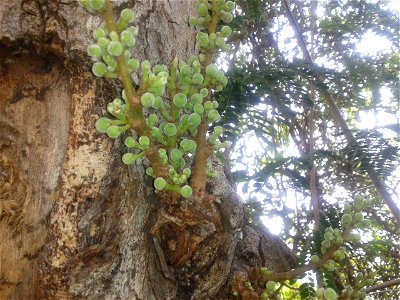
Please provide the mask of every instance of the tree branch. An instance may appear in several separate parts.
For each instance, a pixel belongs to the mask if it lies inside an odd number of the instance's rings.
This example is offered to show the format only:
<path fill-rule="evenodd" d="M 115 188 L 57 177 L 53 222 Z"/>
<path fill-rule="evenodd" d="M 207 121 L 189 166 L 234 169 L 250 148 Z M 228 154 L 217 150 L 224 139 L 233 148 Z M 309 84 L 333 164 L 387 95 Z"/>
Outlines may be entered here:
<path fill-rule="evenodd" d="M 322 257 L 320 257 L 319 262 L 315 263 L 310 262 L 309 264 L 302 266 L 287 272 L 277 273 L 268 276 L 268 280 L 272 280 L 278 282 L 291 279 L 299 276 L 309 271 L 320 268 L 329 260 L 331 259 L 335 251 L 339 249 L 341 246 L 341 244 L 334 243 Z M 343 231 L 343 236 L 347 236 L 351 231 L 354 227 L 349 227 Z"/>
<path fill-rule="evenodd" d="M 315 224 L 315 230 L 318 231 L 320 230 L 320 205 L 319 194 L 317 190 L 317 173 L 316 166 L 314 160 L 312 160 L 312 166 L 310 172 L 310 186 L 309 184 L 311 198 L 311 202 L 313 207 Z M 309 154 L 312 158 L 315 153 L 315 141 L 314 137 L 315 125 L 315 109 L 313 105 L 309 111 L 308 129 L 309 133 Z M 311 51 L 310 58 L 312 62 L 314 59 L 314 30 L 316 27 L 316 11 L 318 3 L 317 0 L 313 0 L 311 3 Z M 310 99 L 314 104 L 316 96 L 316 91 L 315 87 L 311 83 L 310 94 Z"/>
<path fill-rule="evenodd" d="M 373 292 L 377 290 L 384 289 L 392 286 L 399 285 L 400 285 L 400 277 L 399 279 L 395 279 L 384 282 L 367 288 L 363 291 L 368 294 L 369 293 Z"/>
<path fill-rule="evenodd" d="M 206 171 L 206 164 L 207 160 L 212 152 L 206 138 L 206 134 L 208 129 L 208 121 L 206 116 L 201 122 L 198 128 L 196 136 L 197 149 L 195 154 L 191 184 L 193 191 L 194 196 L 204 200 L 204 195 L 206 179 L 207 178 Z M 218 25 L 219 17 L 217 13 L 213 12 L 210 22 L 207 29 L 208 34 L 215 34 Z M 212 63 L 213 57 L 213 52 L 209 50 L 203 54 L 205 55 L 205 60 L 202 64 L 202 72 L 205 78 L 206 76 L 205 70 L 208 65 Z M 211 89 L 209 87 L 209 93 L 207 97 L 202 101 L 204 102 L 210 98 Z"/>

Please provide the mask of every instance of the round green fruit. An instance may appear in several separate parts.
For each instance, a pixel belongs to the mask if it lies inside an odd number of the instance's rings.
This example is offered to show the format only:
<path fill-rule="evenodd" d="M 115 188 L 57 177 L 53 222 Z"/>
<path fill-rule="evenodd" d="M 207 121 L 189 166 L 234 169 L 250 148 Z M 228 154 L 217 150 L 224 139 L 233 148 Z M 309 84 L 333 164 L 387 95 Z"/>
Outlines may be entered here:
<path fill-rule="evenodd" d="M 153 106 L 155 101 L 155 98 L 153 94 L 151 93 L 145 92 L 141 97 L 141 103 L 144 107 L 149 108 Z"/>
<path fill-rule="evenodd" d="M 106 133 L 110 138 L 114 139 L 118 138 L 121 133 L 118 126 L 113 125 L 109 127 L 108 128 L 106 132 Z"/>
<path fill-rule="evenodd" d="M 365 203 L 364 199 L 363 199 L 360 197 L 356 197 L 354 200 L 354 206 L 357 211 L 360 211 L 361 210 L 366 206 Z"/>
<path fill-rule="evenodd" d="M 167 123 L 163 128 L 163 130 L 166 136 L 170 137 L 176 135 L 177 131 L 177 129 L 175 125 L 171 123 Z"/>
<path fill-rule="evenodd" d="M 150 128 L 151 127 L 152 127 L 157 123 L 158 119 L 157 115 L 155 114 L 150 114 L 147 120 L 147 122 Z"/>
<path fill-rule="evenodd" d="M 269 300 L 270 298 L 269 299 L 269 295 L 268 291 L 263 291 L 261 294 L 260 299 L 263 300 Z"/>
<path fill-rule="evenodd" d="M 209 64 L 206 68 L 206 74 L 211 77 L 213 77 L 216 73 L 218 71 L 217 67 L 213 64 Z"/>
<path fill-rule="evenodd" d="M 364 217 L 362 213 L 360 212 L 361 213 L 357 213 L 354 217 L 354 218 L 356 222 L 360 222 L 363 221 Z"/>
<path fill-rule="evenodd" d="M 225 44 L 224 38 L 222 37 L 218 37 L 217 39 L 216 37 L 215 43 L 219 48 L 223 48 L 223 47 Z"/>
<path fill-rule="evenodd" d="M 102 49 L 99 45 L 95 44 L 93 44 L 89 46 L 87 50 L 88 55 L 94 58 L 98 58 L 102 56 Z"/>
<path fill-rule="evenodd" d="M 184 94 L 180 93 L 178 93 L 174 96 L 173 101 L 174 105 L 179 108 L 183 108 L 186 104 L 187 102 L 187 98 Z"/>
<path fill-rule="evenodd" d="M 121 43 L 117 41 L 112 41 L 108 44 L 107 48 L 107 52 L 112 56 L 114 56 L 116 57 L 121 55 L 123 51 L 123 47 Z"/>
<path fill-rule="evenodd" d="M 204 108 L 201 104 L 197 104 L 193 106 L 193 111 L 198 114 L 202 114 L 204 112 Z"/>
<path fill-rule="evenodd" d="M 224 73 L 222 71 L 218 71 L 214 74 L 214 78 L 217 82 L 221 82 L 224 77 Z"/>
<path fill-rule="evenodd" d="M 141 67 L 143 72 L 147 72 L 149 71 L 151 66 L 149 61 L 148 60 L 144 60 L 143 62 L 142 60 Z"/>
<path fill-rule="evenodd" d="M 201 103 L 203 99 L 203 95 L 199 93 L 194 93 L 191 97 L 191 99 L 190 97 L 192 103 L 194 104 L 192 105 L 200 104 L 201 104 Z"/>
<path fill-rule="evenodd" d="M 105 48 L 109 45 L 110 41 L 108 38 L 104 37 L 100 37 L 98 40 L 98 43 L 100 47 Z"/>
<path fill-rule="evenodd" d="M 345 202 L 343 209 L 345 213 L 351 213 L 352 208 L 350 204 L 346 203 Z"/>
<path fill-rule="evenodd" d="M 133 21 L 135 16 L 134 12 L 132 11 L 134 10 L 128 9 L 123 9 L 121 13 L 121 20 L 122 20 L 127 23 L 129 23 Z"/>
<path fill-rule="evenodd" d="M 188 124 L 193 127 L 197 127 L 200 123 L 201 122 L 201 118 L 199 114 L 195 113 L 191 113 L 193 114 L 190 114 L 188 120 Z"/>
<path fill-rule="evenodd" d="M 194 26 L 199 26 L 203 25 L 204 19 L 205 18 L 201 18 L 191 17 L 189 19 L 189 25 Z"/>
<path fill-rule="evenodd" d="M 207 88 L 203 88 L 200 90 L 200 94 L 204 97 L 208 96 L 209 91 L 208 90 Z"/>
<path fill-rule="evenodd" d="M 133 164 L 137 159 L 137 155 L 130 153 L 125 153 L 122 157 L 122 161 L 124 164 L 129 165 Z"/>
<path fill-rule="evenodd" d="M 93 37 L 97 40 L 100 38 L 104 38 L 106 37 L 106 33 L 103 28 L 99 27 L 100 28 L 95 29 L 93 33 Z"/>
<path fill-rule="evenodd" d="M 223 37 L 227 38 L 232 34 L 232 30 L 230 26 L 224 26 L 222 27 L 220 32 Z"/>
<path fill-rule="evenodd" d="M 171 161 L 175 162 L 179 161 L 182 157 L 182 153 L 178 148 L 177 150 L 176 148 L 172 150 L 170 154 Z"/>
<path fill-rule="evenodd" d="M 208 112 L 208 119 L 212 122 L 218 122 L 221 118 L 221 117 L 218 111 L 213 109 Z"/>
<path fill-rule="evenodd" d="M 369 219 L 365 219 L 360 222 L 360 227 L 363 228 L 369 228 L 371 225 L 371 221 Z"/>
<path fill-rule="evenodd" d="M 195 75 L 194 73 L 192 80 L 195 85 L 201 85 L 203 83 L 204 79 L 203 75 L 200 73 L 196 73 Z"/>
<path fill-rule="evenodd" d="M 113 106 L 115 105 L 111 102 L 107 104 L 107 110 L 109 113 L 114 115 L 115 106 Z"/>
<path fill-rule="evenodd" d="M 230 23 L 232 21 L 233 17 L 233 15 L 232 14 L 228 12 L 228 13 L 221 14 L 220 18 L 222 18 L 220 19 L 226 23 Z"/>
<path fill-rule="evenodd" d="M 334 289 L 330 288 L 326 288 L 324 291 L 324 298 L 327 300 L 334 300 L 338 299 L 338 297 Z"/>
<path fill-rule="evenodd" d="M 112 30 L 109 34 L 109 39 L 110 37 L 111 41 L 117 41 L 115 42 L 119 41 L 119 36 L 117 32 L 113 31 Z"/>
<path fill-rule="evenodd" d="M 330 232 L 325 232 L 324 237 L 325 240 L 332 241 L 334 240 L 334 235 Z"/>
<path fill-rule="evenodd" d="M 127 137 L 124 141 L 125 146 L 129 148 L 135 147 L 136 143 L 135 139 L 132 137 Z"/>
<path fill-rule="evenodd" d="M 161 71 L 162 72 L 167 74 L 161 74 L 164 78 L 164 76 L 168 77 L 168 67 L 165 65 L 155 65 L 153 68 L 153 73 L 158 76 L 160 76 Z"/>
<path fill-rule="evenodd" d="M 159 177 L 154 180 L 154 186 L 156 189 L 161 191 L 162 190 L 167 186 L 167 183 L 164 178 L 160 177 Z"/>
<path fill-rule="evenodd" d="M 324 264 L 324 268 L 329 271 L 334 271 L 336 267 L 336 265 L 334 261 L 333 260 L 329 260 L 325 263 L 327 264 Z"/>
<path fill-rule="evenodd" d="M 228 12 L 232 12 L 234 10 L 235 6 L 234 2 L 232 1 L 227 1 L 224 5 L 224 10 Z"/>
<path fill-rule="evenodd" d="M 204 104 L 204 108 L 206 112 L 208 112 L 212 110 L 213 108 L 214 110 L 214 106 L 212 102 L 210 101 L 206 101 Z"/>
<path fill-rule="evenodd" d="M 180 192 L 182 196 L 182 197 L 187 198 L 189 198 L 192 194 L 193 192 L 191 187 L 187 185 L 186 185 L 181 188 Z"/>
<path fill-rule="evenodd" d="M 110 125 L 110 120 L 108 118 L 102 117 L 96 121 L 95 126 L 98 131 L 102 133 L 106 133 L 108 128 Z"/>
<path fill-rule="evenodd" d="M 188 177 L 191 175 L 191 171 L 190 168 L 186 168 L 182 170 L 183 174 L 184 175 Z"/>
<path fill-rule="evenodd" d="M 344 214 L 341 219 L 341 222 L 344 227 L 346 227 L 352 223 L 352 216 L 349 214 Z"/>
<path fill-rule="evenodd" d="M 173 178 L 171 178 L 174 184 L 179 185 L 180 184 L 179 180 L 179 176 L 180 175 L 176 174 L 171 177 Z"/>
<path fill-rule="evenodd" d="M 177 184 L 183 184 L 187 182 L 188 178 L 189 177 L 184 174 L 183 173 L 180 177 L 179 175 L 179 183 Z"/>
<path fill-rule="evenodd" d="M 154 171 L 152 167 L 148 167 L 147 169 L 146 167 L 146 174 L 149 176 L 154 176 Z"/>
<path fill-rule="evenodd" d="M 104 6 L 105 0 L 89 0 L 88 3 L 88 7 L 93 10 L 98 11 L 96 10 L 101 10 Z"/>
<path fill-rule="evenodd" d="M 148 148 L 150 143 L 150 139 L 146 136 L 141 136 L 139 139 L 139 143 L 142 147 L 143 146 L 144 149 L 147 149 Z"/>
<path fill-rule="evenodd" d="M 82 7 L 86 9 L 88 9 L 88 0 L 78 0 L 78 4 Z"/>
<path fill-rule="evenodd" d="M 200 47 L 205 48 L 207 48 L 209 46 L 210 40 L 208 34 L 201 32 L 199 32 L 199 33 L 196 38 L 197 38 L 198 44 L 199 42 Z"/>
<path fill-rule="evenodd" d="M 136 59 L 129 59 L 127 64 L 128 64 L 129 69 L 132 71 L 136 71 L 138 69 L 139 65 L 139 61 Z"/>
<path fill-rule="evenodd" d="M 264 267 L 261 267 L 260 270 L 261 274 L 265 275 L 269 275 L 270 270 L 269 272 L 268 268 Z"/>
<path fill-rule="evenodd" d="M 135 45 L 136 41 L 136 39 L 130 30 L 125 30 L 121 32 L 121 42 L 128 47 L 133 47 Z"/>
<path fill-rule="evenodd" d="M 209 14 L 208 11 L 208 6 L 207 8 L 206 4 L 199 4 L 197 7 L 197 12 L 199 16 L 203 16 L 203 17 L 208 15 Z"/>
<path fill-rule="evenodd" d="M 192 140 L 188 139 L 183 139 L 180 143 L 180 148 L 185 152 L 189 152 L 193 153 L 196 150 L 197 146 L 196 142 Z M 190 176 L 189 174 L 188 176 Z"/>
<path fill-rule="evenodd" d="M 217 136 L 218 136 L 222 135 L 223 131 L 223 127 L 219 126 L 216 126 L 214 129 L 214 130 L 213 134 Z"/>
<path fill-rule="evenodd" d="M 104 75 L 108 70 L 106 65 L 102 62 L 97 62 L 93 64 L 92 68 L 92 72 L 93 72 L 95 76 L 101 77 L 105 76 Z"/>
<path fill-rule="evenodd" d="M 205 63 L 206 58 L 205 54 L 201 53 L 199 55 L 199 62 L 203 63 L 204 61 Z"/>
<path fill-rule="evenodd" d="M 276 282 L 272 281 L 268 281 L 266 284 L 266 288 L 267 290 L 272 292 L 273 291 L 276 289 Z"/>

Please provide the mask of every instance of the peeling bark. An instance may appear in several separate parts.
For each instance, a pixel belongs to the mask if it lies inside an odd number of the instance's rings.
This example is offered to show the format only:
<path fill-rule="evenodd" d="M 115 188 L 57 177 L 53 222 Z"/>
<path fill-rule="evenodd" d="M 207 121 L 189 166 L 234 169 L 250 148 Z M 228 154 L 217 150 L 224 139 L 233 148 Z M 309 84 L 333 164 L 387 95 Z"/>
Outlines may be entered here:
<path fill-rule="evenodd" d="M 226 299 L 231 291 L 231 282 L 238 273 L 248 274 L 253 267 L 267 265 L 270 269 L 286 271 L 292 267 L 291 259 L 280 254 L 287 251 L 271 234 L 243 225 L 242 203 L 229 184 L 222 167 L 214 160 L 214 165 L 220 175 L 207 184 L 209 201 L 207 207 L 198 206 L 194 199 L 181 202 L 179 206 L 163 205 L 160 197 L 154 193 L 151 179 L 145 175 L 146 161 L 128 168 L 120 163 L 123 147 L 119 141 L 112 142 L 95 131 L 94 124 L 98 116 L 105 115 L 104 105 L 120 93 L 117 83 L 96 79 L 90 72 L 90 62 L 86 56 L 86 46 L 91 42 L 90 33 L 100 22 L 99 18 L 89 15 L 73 1 L 27 0 L 9 0 L 0 2 L 0 241 L 0 299 Z M 134 55 L 140 59 L 148 58 L 152 63 L 170 63 L 174 57 L 185 59 L 195 52 L 195 31 L 187 25 L 188 16 L 194 15 L 194 1 L 149 0 L 145 1 L 115 1 L 119 10 L 129 6 L 134 8 L 140 33 Z"/>

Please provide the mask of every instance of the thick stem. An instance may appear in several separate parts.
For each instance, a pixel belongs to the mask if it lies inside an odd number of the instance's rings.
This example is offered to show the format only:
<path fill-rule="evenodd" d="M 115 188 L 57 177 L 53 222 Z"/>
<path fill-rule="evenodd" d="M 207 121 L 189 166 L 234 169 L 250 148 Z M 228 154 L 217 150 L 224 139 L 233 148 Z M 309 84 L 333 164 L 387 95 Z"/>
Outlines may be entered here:
<path fill-rule="evenodd" d="M 206 140 L 206 134 L 208 129 L 208 125 L 207 121 L 203 121 L 199 126 L 196 138 L 197 148 L 196 150 L 195 161 L 193 169 L 193 175 L 192 179 L 191 184 L 195 197 L 202 197 L 204 192 L 205 186 L 206 176 L 206 162 L 211 153 L 211 149 Z"/>
<path fill-rule="evenodd" d="M 125 90 L 126 96 L 128 100 L 131 114 L 130 119 L 132 118 L 135 120 L 133 124 L 135 131 L 139 130 L 143 131 L 143 129 L 147 127 L 143 114 L 142 109 L 139 98 L 136 95 L 135 89 L 133 86 L 128 69 L 124 61 L 124 57 L 121 55 L 117 57 L 116 56 L 118 72 L 121 81 Z M 106 23 L 107 28 L 109 32 L 117 32 L 117 26 L 111 4 L 111 0 L 106 0 L 104 10 L 100 13 Z"/>
<path fill-rule="evenodd" d="M 118 74 L 125 90 L 126 97 L 127 97 L 130 109 L 128 113 L 128 121 L 132 129 L 140 136 L 147 136 L 151 139 L 151 133 L 144 117 L 139 97 L 132 83 L 127 65 L 125 63 L 123 55 L 116 57 Z M 154 171 L 155 176 L 160 177 L 166 177 L 167 172 L 167 168 L 161 161 L 158 154 L 158 147 L 154 142 L 152 138 L 149 148 L 146 152 L 146 156 L 150 161 Z M 117 26 L 110 0 L 106 0 L 104 10 L 100 13 L 106 24 L 109 33 L 113 31 L 117 32 Z"/>
<path fill-rule="evenodd" d="M 207 175 L 206 174 L 206 164 L 207 160 L 211 154 L 211 150 L 206 138 L 206 134 L 208 129 L 208 125 L 207 116 L 204 116 L 204 118 L 200 124 L 197 132 L 196 139 L 197 147 L 195 156 L 194 160 L 193 173 L 192 177 L 191 184 L 195 198 L 203 198 L 203 197 Z M 208 34 L 215 33 L 219 18 L 219 15 L 213 11 L 211 18 L 211 20 L 208 26 Z M 209 50 L 204 53 L 205 57 L 205 60 L 202 65 L 202 73 L 205 78 L 206 74 L 205 70 L 208 65 L 212 63 L 213 55 L 213 50 Z M 211 92 L 211 88 L 209 88 L 209 96 Z M 208 100 L 210 96 L 204 100 Z"/>

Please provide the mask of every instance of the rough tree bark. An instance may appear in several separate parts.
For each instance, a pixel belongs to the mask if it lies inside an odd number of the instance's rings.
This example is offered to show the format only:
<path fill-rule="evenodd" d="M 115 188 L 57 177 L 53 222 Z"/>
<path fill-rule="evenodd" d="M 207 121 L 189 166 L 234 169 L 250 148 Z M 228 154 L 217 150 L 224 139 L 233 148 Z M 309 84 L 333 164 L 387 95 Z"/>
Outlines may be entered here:
<path fill-rule="evenodd" d="M 220 176 L 207 184 L 208 191 L 213 200 L 210 205 L 219 218 L 218 226 L 191 227 L 183 224 L 172 215 L 164 211 L 154 192 L 150 178 L 145 173 L 146 161 L 128 168 L 120 162 L 123 148 L 120 142 L 113 142 L 95 131 L 94 123 L 98 116 L 105 116 L 104 105 L 119 94 L 119 87 L 115 82 L 98 80 L 90 73 L 90 63 L 85 53 L 92 29 L 99 25 L 99 18 L 89 15 L 72 0 L 3 0 L 0 4 L 0 299 L 228 299 L 231 291 L 231 281 L 241 277 L 243 281 L 252 267 L 266 266 L 277 271 L 286 271 L 293 266 L 292 257 L 283 244 L 265 230 L 255 229 L 243 222 L 242 204 L 225 177 L 223 168 L 214 161 Z M 136 23 L 140 33 L 134 55 L 140 59 L 148 58 L 152 63 L 170 63 L 175 56 L 184 59 L 195 53 L 195 31 L 187 25 L 188 17 L 195 14 L 194 1 L 180 0 L 115 1 L 119 10 L 133 6 L 137 16 Z M 174 231 L 183 227 L 195 231 L 192 235 L 199 239 L 194 252 L 178 262 L 171 262 L 171 252 L 174 248 Z"/>

